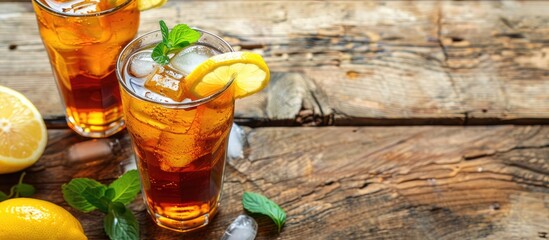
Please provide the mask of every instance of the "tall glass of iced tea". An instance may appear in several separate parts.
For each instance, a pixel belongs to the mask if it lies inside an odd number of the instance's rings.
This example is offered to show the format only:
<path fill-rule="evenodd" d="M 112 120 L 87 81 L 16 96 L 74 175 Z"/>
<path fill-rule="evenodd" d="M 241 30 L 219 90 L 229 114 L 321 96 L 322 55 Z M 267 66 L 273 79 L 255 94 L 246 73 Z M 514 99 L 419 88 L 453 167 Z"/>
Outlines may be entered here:
<path fill-rule="evenodd" d="M 231 80 L 207 96 L 196 98 L 183 91 L 181 99 L 174 100 L 169 91 L 177 91 L 177 81 L 185 81 L 185 76 L 204 60 L 218 54 L 233 51 L 230 45 L 217 36 L 198 29 L 201 35 L 198 41 L 171 56 L 171 63 L 161 67 L 151 59 L 152 48 L 163 39 L 160 31 L 152 32 L 134 40 L 122 51 L 117 64 L 117 72 L 122 91 L 121 92 L 124 113 L 128 130 L 131 136 L 143 186 L 144 198 L 150 214 L 158 225 L 174 230 L 185 232 L 204 226 L 210 221 L 217 210 L 221 193 L 229 133 L 233 122 L 234 104 L 234 88 Z M 163 95 L 149 89 L 156 87 L 162 88 Z"/>
<path fill-rule="evenodd" d="M 65 106 L 68 125 L 81 135 L 89 137 L 107 137 L 124 128 L 119 87 L 115 72 L 116 59 L 123 47 L 135 37 L 138 28 L 140 13 L 138 9 L 136 0 L 32 0 L 41 36 L 47 51 L 59 91 Z"/>

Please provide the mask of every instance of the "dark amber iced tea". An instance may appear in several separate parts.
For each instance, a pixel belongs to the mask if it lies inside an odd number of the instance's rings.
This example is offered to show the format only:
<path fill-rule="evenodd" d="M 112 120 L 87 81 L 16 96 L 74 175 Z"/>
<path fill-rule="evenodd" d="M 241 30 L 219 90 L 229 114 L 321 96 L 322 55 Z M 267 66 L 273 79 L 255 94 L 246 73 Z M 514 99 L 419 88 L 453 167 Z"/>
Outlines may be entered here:
<path fill-rule="evenodd" d="M 149 213 L 160 226 L 179 231 L 188 231 L 207 225 L 217 210 L 221 193 L 228 138 L 232 126 L 234 109 L 234 90 L 232 84 L 228 83 L 221 89 L 213 89 L 210 96 L 198 99 L 183 91 L 183 101 L 177 101 L 149 90 L 145 85 L 149 78 L 160 79 L 166 82 L 185 81 L 185 75 L 200 62 L 213 55 L 232 50 L 228 44 L 214 35 L 201 31 L 202 35 L 200 41 L 175 54 L 175 59 L 179 59 L 179 65 L 158 66 L 150 57 L 152 47 L 161 40 L 161 32 L 154 32 L 139 38 L 133 42 L 122 52 L 117 66 L 122 90 L 121 94 L 127 127 L 132 139 Z"/>
<path fill-rule="evenodd" d="M 118 55 L 124 46 L 135 37 L 139 23 L 139 13 L 136 0 L 77 0 L 73 1 L 47 0 L 33 0 L 34 7 L 42 39 L 48 53 L 57 84 L 66 108 L 67 121 L 70 127 L 83 136 L 94 137 L 104 137 L 114 134 L 124 127 L 118 83 L 115 72 L 115 66 Z"/>

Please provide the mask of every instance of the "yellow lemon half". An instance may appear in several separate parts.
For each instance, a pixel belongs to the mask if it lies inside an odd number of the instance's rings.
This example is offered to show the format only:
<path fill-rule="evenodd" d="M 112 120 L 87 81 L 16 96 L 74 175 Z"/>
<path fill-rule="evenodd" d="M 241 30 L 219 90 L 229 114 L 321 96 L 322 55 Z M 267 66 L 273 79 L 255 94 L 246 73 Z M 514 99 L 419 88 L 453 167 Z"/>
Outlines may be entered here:
<path fill-rule="evenodd" d="M 47 139 L 47 131 L 43 120 L 39 112 L 36 108 L 26 97 L 12 89 L 0 86 L 0 174 L 16 172 L 32 165 L 38 160 L 46 147 Z"/>
<path fill-rule="evenodd" d="M 202 97 L 207 96 L 219 90 L 234 78 L 235 90 L 235 98 L 242 98 L 260 91 L 267 86 L 270 78 L 270 73 L 267 65 L 260 55 L 252 52 L 229 52 L 211 57 L 194 69 L 189 75 L 185 77 L 185 83 L 187 88 L 193 94 L 198 97 Z"/>
<path fill-rule="evenodd" d="M 28 198 L 14 198 L 0 202 L 0 238 L 5 240 L 14 239 L 42 240 L 65 239 L 78 240 L 87 238 L 84 234 L 83 229 L 79 221 L 66 210 L 63 208 L 47 201 Z"/>

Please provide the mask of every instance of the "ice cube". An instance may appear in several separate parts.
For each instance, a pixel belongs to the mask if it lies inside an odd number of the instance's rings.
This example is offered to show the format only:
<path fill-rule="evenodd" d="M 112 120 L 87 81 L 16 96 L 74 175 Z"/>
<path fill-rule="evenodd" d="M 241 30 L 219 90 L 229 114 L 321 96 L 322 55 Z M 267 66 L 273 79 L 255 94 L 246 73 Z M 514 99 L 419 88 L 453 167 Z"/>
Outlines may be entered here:
<path fill-rule="evenodd" d="M 69 46 L 86 45 L 93 43 L 105 42 L 112 37 L 112 33 L 109 19 L 100 17 L 89 17 L 85 18 L 67 18 L 66 21 L 53 21 L 53 27 L 60 42 Z M 61 13 L 78 14 L 93 14 L 101 11 L 101 1 L 85 0 L 70 0 L 66 1 L 54 0 L 46 0 L 47 5 L 56 11 Z M 104 54 L 100 52 L 97 54 Z"/>
<path fill-rule="evenodd" d="M 184 76 L 173 69 L 168 67 L 158 66 L 154 69 L 153 73 L 148 76 L 144 86 L 151 91 L 157 94 L 170 98 L 175 101 L 179 102 L 183 100 L 184 96 L 183 95 L 184 92 L 182 87 L 180 87 L 180 79 L 176 78 Z"/>
<path fill-rule="evenodd" d="M 184 76 L 183 73 L 180 72 L 169 66 L 165 66 L 164 69 L 164 74 L 174 79 L 176 79 L 180 81 L 182 80 Z"/>
<path fill-rule="evenodd" d="M 187 75 L 195 68 L 202 63 L 212 56 L 216 55 L 217 53 L 216 51 L 208 47 L 200 45 L 194 45 L 186 48 L 181 51 L 174 56 L 170 61 L 171 66 Z"/>
<path fill-rule="evenodd" d="M 183 170 L 183 168 L 190 164 L 195 160 L 206 154 L 207 154 L 201 147 L 198 142 L 197 136 L 193 134 L 188 134 L 174 133 L 167 131 L 163 132 L 155 149 L 155 152 L 159 153 L 159 165 L 162 170 L 168 172 L 178 172 Z M 185 129 L 185 126 L 180 126 L 179 129 Z M 178 130 L 177 128 L 172 130 Z"/>
<path fill-rule="evenodd" d="M 145 77 L 153 73 L 153 72 L 158 65 L 151 57 L 152 50 L 146 50 L 144 51 L 138 52 L 131 56 L 129 67 L 129 70 L 130 74 L 136 77 L 141 78 Z"/>
<path fill-rule="evenodd" d="M 46 4 L 51 8 L 57 12 L 62 13 L 85 14 L 90 12 L 97 11 L 98 8 L 97 3 L 99 3 L 94 1 L 76 0 L 63 1 L 59 0 L 45 0 Z"/>
<path fill-rule="evenodd" d="M 243 147 L 245 139 L 245 135 L 244 130 L 237 125 L 233 123 L 233 124 L 229 137 L 228 147 L 228 151 L 227 154 L 229 159 L 234 159 L 243 158 Z"/>
<path fill-rule="evenodd" d="M 229 226 L 226 230 L 224 234 L 221 238 L 221 240 L 254 240 L 257 233 L 257 223 L 253 218 L 246 215 L 239 215 Z"/>
<path fill-rule="evenodd" d="M 65 8 L 62 10 L 66 13 L 82 14 L 86 14 L 93 13 L 101 11 L 100 7 L 99 6 L 100 1 L 89 1 L 85 0 L 83 1 L 70 1 L 74 3 L 69 6 L 71 7 Z"/>
<path fill-rule="evenodd" d="M 114 7 L 119 5 L 120 3 L 117 1 L 86 0 L 45 0 L 46 4 L 56 11 L 56 12 L 74 14 L 83 14 L 81 15 L 88 14 L 97 13 Z"/>
<path fill-rule="evenodd" d="M 168 103 L 176 103 L 175 101 L 169 98 L 153 92 L 149 91 L 147 91 L 144 96 L 149 99 L 154 100 L 152 101 L 163 103 L 161 102 Z"/>
<path fill-rule="evenodd" d="M 155 93 L 148 89 L 144 87 L 143 83 L 144 81 L 139 80 L 141 79 L 130 78 L 130 86 L 134 93 L 137 95 L 147 98 L 156 102 L 165 103 L 175 103 L 175 101 L 167 97 L 165 97 L 156 93 Z"/>

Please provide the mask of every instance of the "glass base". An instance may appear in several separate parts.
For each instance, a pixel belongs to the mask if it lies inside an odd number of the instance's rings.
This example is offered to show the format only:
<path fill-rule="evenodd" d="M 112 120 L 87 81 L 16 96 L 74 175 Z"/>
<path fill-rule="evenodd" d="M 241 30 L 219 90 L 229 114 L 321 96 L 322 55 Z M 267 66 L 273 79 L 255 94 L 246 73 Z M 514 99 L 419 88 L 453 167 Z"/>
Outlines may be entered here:
<path fill-rule="evenodd" d="M 125 123 L 123 119 L 113 122 L 107 125 L 99 125 L 101 126 L 94 125 L 80 124 L 76 125 L 71 117 L 66 118 L 68 126 L 81 136 L 93 138 L 105 138 L 113 135 L 117 133 L 125 128 Z"/>
<path fill-rule="evenodd" d="M 188 232 L 196 230 L 205 226 L 209 224 L 209 223 L 213 218 L 217 212 L 218 206 L 216 205 L 210 212 L 192 219 L 180 220 L 172 219 L 153 212 L 148 205 L 147 210 L 155 223 L 159 226 L 173 231 L 182 232 Z"/>

